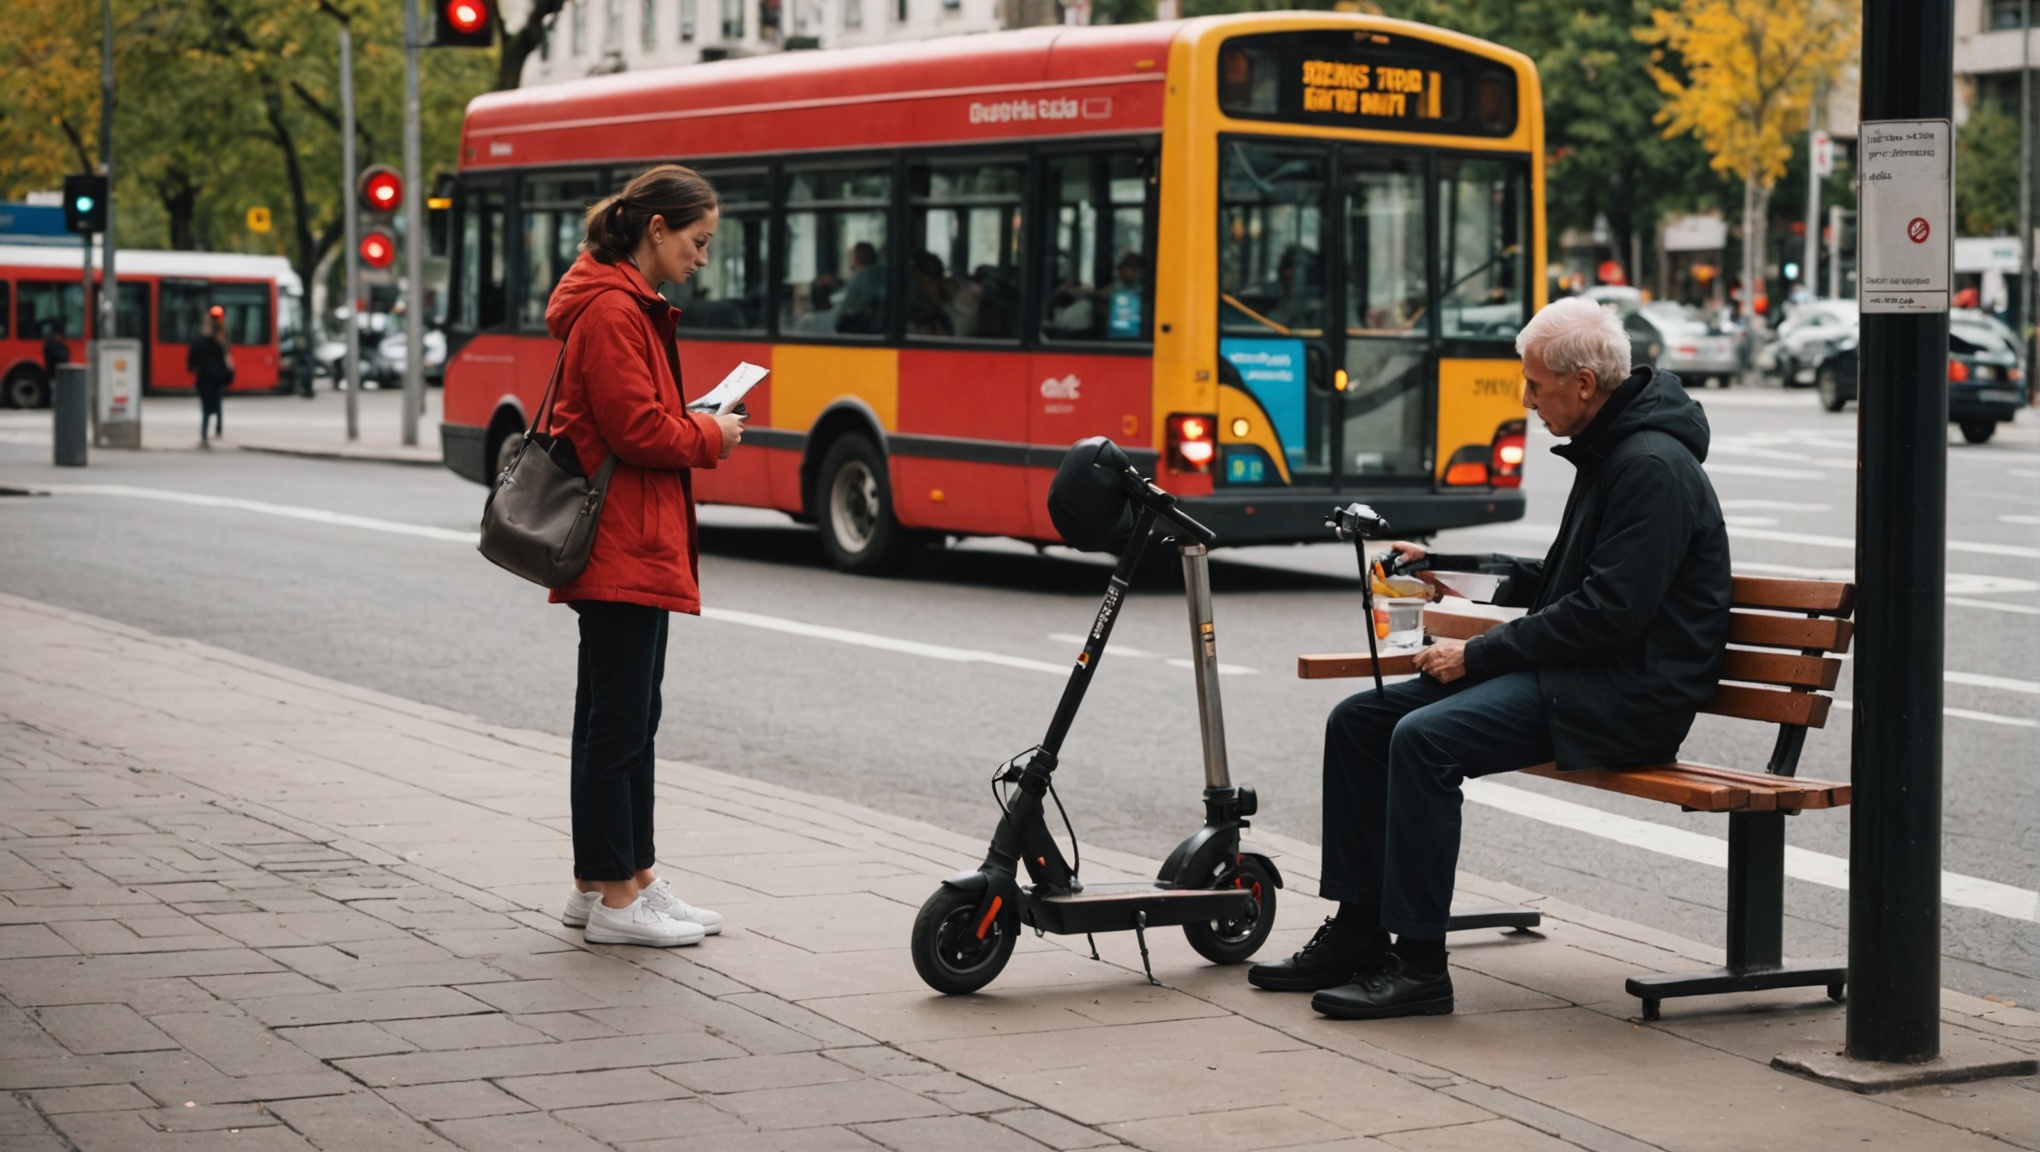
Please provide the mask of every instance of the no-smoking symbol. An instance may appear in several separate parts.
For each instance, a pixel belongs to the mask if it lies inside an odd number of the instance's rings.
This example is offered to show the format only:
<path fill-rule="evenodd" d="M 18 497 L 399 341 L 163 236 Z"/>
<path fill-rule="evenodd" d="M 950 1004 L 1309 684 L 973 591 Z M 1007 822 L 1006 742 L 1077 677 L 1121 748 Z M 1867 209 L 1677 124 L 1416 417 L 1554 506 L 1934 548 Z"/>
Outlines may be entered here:
<path fill-rule="evenodd" d="M 1913 217 L 1907 225 L 1907 234 L 1910 240 L 1916 244 L 1924 243 L 1928 239 L 1930 232 L 1929 222 L 1924 217 Z"/>

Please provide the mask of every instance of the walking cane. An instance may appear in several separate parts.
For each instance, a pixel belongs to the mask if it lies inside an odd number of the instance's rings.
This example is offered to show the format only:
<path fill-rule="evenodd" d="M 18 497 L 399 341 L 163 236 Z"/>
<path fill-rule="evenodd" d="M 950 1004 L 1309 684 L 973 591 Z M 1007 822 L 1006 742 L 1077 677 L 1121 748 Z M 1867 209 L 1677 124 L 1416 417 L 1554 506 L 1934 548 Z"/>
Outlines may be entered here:
<path fill-rule="evenodd" d="M 1350 540 L 1355 546 L 1362 581 L 1367 640 L 1374 681 L 1378 698 L 1385 698 L 1385 687 L 1379 663 L 1375 618 L 1373 608 L 1372 574 L 1365 550 L 1367 530 L 1384 534 L 1391 526 L 1369 506 L 1357 502 L 1334 510 L 1326 522 L 1340 540 Z"/>

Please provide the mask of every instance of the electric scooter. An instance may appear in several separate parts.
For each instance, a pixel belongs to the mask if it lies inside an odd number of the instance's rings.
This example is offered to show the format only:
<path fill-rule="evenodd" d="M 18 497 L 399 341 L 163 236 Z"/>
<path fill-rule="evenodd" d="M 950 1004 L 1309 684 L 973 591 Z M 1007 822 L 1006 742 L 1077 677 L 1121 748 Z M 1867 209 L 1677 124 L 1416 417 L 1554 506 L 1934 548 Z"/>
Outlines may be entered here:
<path fill-rule="evenodd" d="M 1230 782 L 1221 709 L 1207 555 L 1216 535 L 1181 510 L 1175 497 L 1139 475 L 1116 444 L 1097 436 L 1071 448 L 1049 492 L 1050 515 L 1067 542 L 1083 550 L 1106 550 L 1125 541 L 1106 593 L 1042 743 L 998 768 L 992 780 L 1003 813 L 980 868 L 948 877 L 923 905 L 912 929 L 912 953 L 917 972 L 931 988 L 948 995 L 976 992 L 1003 971 L 1022 927 L 1063 935 L 1129 930 L 1135 932 L 1148 981 L 1155 984 L 1144 931 L 1152 927 L 1181 926 L 1195 951 L 1216 964 L 1242 963 L 1262 947 L 1274 924 L 1280 875 L 1266 855 L 1243 850 L 1240 835 L 1258 808 L 1254 790 Z M 1058 847 L 1044 818 L 1058 756 L 1156 526 L 1164 525 L 1160 546 L 1174 548 L 1182 557 L 1205 770 L 1205 825 L 1174 848 L 1152 882 L 1085 884 Z M 1058 797 L 1055 802 L 1075 850 L 1075 837 Z"/>

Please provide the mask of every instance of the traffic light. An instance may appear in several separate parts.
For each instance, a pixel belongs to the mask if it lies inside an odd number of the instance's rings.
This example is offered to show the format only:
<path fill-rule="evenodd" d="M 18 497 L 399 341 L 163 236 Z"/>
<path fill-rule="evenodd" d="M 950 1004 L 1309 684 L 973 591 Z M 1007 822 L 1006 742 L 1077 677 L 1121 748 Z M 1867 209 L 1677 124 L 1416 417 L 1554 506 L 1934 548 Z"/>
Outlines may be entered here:
<path fill-rule="evenodd" d="M 431 0 L 433 7 L 433 33 L 430 43 L 432 47 L 487 48 L 494 46 L 494 14 L 491 7 L 493 0 Z"/>
<path fill-rule="evenodd" d="M 366 266 L 376 269 L 386 269 L 393 264 L 396 252 L 395 240 L 391 234 L 381 231 L 371 231 L 362 237 L 359 246 L 359 254 L 362 261 Z"/>
<path fill-rule="evenodd" d="M 379 213 L 389 213 L 395 211 L 401 204 L 403 197 L 403 178 L 395 169 L 385 165 L 375 165 L 364 171 L 358 180 L 358 191 L 361 204 L 368 211 Z"/>
<path fill-rule="evenodd" d="M 85 174 L 81 175 L 67 175 L 64 179 L 63 195 L 65 222 L 67 231 L 84 234 L 100 234 L 105 232 L 109 199 L 107 179 L 102 175 Z"/>

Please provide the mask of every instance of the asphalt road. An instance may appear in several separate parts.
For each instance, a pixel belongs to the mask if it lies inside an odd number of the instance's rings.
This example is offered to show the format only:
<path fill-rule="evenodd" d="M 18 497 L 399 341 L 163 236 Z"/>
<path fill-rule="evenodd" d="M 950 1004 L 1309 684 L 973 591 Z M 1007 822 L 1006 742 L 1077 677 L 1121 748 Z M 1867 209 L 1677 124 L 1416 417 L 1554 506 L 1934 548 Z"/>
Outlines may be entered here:
<path fill-rule="evenodd" d="M 480 559 L 460 535 L 472 531 L 483 490 L 436 468 L 214 451 L 98 452 L 84 471 L 51 468 L 47 413 L 0 412 L 0 484 L 94 487 L 0 500 L 0 589 L 502 722 L 565 733 L 570 724 L 575 633 L 572 614 Z M 1099 560 L 995 540 L 933 552 L 904 579 L 850 579 L 825 568 L 812 532 L 771 513 L 705 510 L 703 579 L 710 617 L 676 619 L 661 753 L 986 835 L 994 823 L 987 774 L 1040 739 L 1105 579 Z M 1947 584 L 1919 594 L 1947 598 L 1944 869 L 1995 884 L 1993 900 L 2024 901 L 2024 918 L 1951 903 L 1944 909 L 1944 983 L 2027 1003 L 2040 976 L 2031 899 L 2040 871 L 2040 423 L 2029 413 L 1981 447 L 1951 435 Z M 1262 827 L 1317 842 L 1321 720 L 1354 683 L 1296 681 L 1295 655 L 1364 645 L 1351 550 L 1332 544 L 1219 552 L 1212 565 L 1233 777 L 1259 789 Z M 1200 757 L 1181 587 L 1165 580 L 1135 591 L 1067 746 L 1059 784 L 1083 841 L 1159 856 L 1199 822 Z M 1704 392 L 1716 436 L 1709 467 L 1730 521 L 1738 572 L 1846 578 L 1852 569 L 1854 412 L 1825 414 L 1809 392 Z M 1467 804 L 1462 868 L 1699 940 L 1721 943 L 1724 878 L 1720 869 L 1622 839 L 1479 802 Z M 1572 474 L 1532 433 L 1526 521 L 1442 536 L 1438 548 L 1543 553 Z M 1663 828 L 1724 839 L 1726 821 L 1554 782 L 1510 776 L 1500 786 Z M 1787 884 L 1787 953 L 1802 958 L 1845 951 L 1846 893 L 1795 878 Z M 1684 750 L 1688 758 L 1758 769 L 1769 753 L 1770 729 L 1702 716 Z M 338 396 L 232 399 L 238 425 L 331 427 Z M 1792 845 L 1846 860 L 1848 814 L 1816 811 L 1790 823 Z M 1850 714 L 1808 740 L 1802 775 L 1847 779 Z M 152 400 L 152 428 L 186 421 L 183 401 Z"/>

